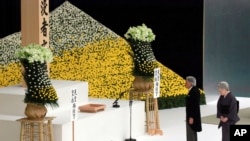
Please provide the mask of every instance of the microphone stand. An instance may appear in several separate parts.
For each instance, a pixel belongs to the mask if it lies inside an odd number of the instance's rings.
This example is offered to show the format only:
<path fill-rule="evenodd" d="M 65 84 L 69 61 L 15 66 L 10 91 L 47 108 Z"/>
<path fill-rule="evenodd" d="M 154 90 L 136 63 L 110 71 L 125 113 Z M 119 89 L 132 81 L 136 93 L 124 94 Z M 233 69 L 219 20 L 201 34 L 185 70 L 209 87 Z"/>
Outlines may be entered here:
<path fill-rule="evenodd" d="M 116 97 L 116 99 L 113 103 L 113 108 L 119 108 L 121 106 L 118 104 L 118 100 L 122 98 L 120 97 L 123 97 L 126 91 L 125 91 L 121 93 L 117 99 Z"/>
<path fill-rule="evenodd" d="M 131 91 L 129 95 L 130 99 L 129 97 L 129 102 L 130 116 L 130 138 L 124 140 L 127 141 L 136 141 L 136 139 L 134 139 L 131 137 L 132 125 L 132 105 L 133 101 L 132 98 L 133 100 L 132 96 Z"/>

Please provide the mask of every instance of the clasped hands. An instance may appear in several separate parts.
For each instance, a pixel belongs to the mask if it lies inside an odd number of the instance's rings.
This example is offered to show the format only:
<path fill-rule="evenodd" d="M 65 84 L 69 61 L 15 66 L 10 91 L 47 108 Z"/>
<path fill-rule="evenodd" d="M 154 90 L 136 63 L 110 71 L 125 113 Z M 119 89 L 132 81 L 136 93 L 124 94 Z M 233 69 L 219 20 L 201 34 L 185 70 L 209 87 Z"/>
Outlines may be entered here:
<path fill-rule="evenodd" d="M 224 123 L 228 121 L 228 118 L 223 116 L 222 117 L 221 115 L 220 120 Z"/>
<path fill-rule="evenodd" d="M 194 123 L 194 119 L 191 117 L 190 116 L 188 123 L 191 125 Z"/>

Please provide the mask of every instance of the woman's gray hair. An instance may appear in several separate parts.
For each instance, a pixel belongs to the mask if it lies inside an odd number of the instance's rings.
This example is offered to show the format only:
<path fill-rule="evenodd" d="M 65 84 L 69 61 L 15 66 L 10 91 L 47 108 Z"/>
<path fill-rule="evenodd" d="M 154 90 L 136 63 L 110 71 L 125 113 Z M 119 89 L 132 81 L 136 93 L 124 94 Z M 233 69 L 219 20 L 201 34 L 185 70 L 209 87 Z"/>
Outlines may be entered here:
<path fill-rule="evenodd" d="M 222 81 L 218 84 L 218 88 L 222 89 L 229 90 L 229 85 L 226 81 Z"/>
<path fill-rule="evenodd" d="M 192 76 L 188 76 L 187 75 L 186 80 L 192 84 L 192 86 L 196 86 L 196 78 Z"/>

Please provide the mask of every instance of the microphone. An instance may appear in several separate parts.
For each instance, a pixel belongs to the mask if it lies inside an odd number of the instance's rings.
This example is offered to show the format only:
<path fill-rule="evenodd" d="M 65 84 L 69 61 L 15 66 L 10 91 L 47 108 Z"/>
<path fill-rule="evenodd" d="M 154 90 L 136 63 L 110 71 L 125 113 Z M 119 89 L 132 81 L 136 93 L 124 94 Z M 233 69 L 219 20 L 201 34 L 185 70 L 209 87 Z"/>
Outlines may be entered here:
<path fill-rule="evenodd" d="M 125 91 L 121 93 L 120 94 L 118 98 L 116 98 L 116 99 L 113 103 L 113 107 L 115 108 L 119 108 L 121 106 L 118 104 L 118 100 L 122 97 L 124 96 L 124 95 L 127 91 L 128 90 Z"/>

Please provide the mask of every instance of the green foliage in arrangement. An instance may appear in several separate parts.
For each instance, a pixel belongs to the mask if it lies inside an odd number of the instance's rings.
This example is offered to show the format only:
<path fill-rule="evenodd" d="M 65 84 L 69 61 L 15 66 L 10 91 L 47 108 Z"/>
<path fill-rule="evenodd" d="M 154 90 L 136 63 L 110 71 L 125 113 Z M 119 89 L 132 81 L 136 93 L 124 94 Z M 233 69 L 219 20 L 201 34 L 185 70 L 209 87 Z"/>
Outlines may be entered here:
<path fill-rule="evenodd" d="M 31 103 L 41 105 L 49 105 L 53 107 L 55 107 L 59 106 L 57 102 L 58 100 L 57 94 L 52 84 L 48 75 L 47 67 L 47 63 L 38 61 L 32 62 L 31 63 L 27 60 L 25 59 L 21 59 L 21 63 L 24 68 L 23 76 L 26 84 L 27 86 L 27 90 L 25 91 L 25 95 L 24 102 L 27 103 Z"/>
<path fill-rule="evenodd" d="M 151 47 L 151 43 L 147 42 L 138 41 L 130 40 L 129 43 L 133 52 L 133 56 L 134 66 L 133 75 L 136 76 L 142 76 L 146 79 L 148 78 L 152 78 L 154 75 L 154 69 L 158 67 L 156 58 L 155 57 L 153 51 Z"/>
<path fill-rule="evenodd" d="M 161 109 L 166 109 L 180 107 L 184 107 L 186 103 L 186 96 L 188 95 L 184 94 L 180 94 L 180 95 L 173 96 L 159 97 L 158 100 L 158 108 Z M 205 105 L 206 103 L 206 101 L 205 94 L 201 94 L 200 97 L 200 105 Z"/>

